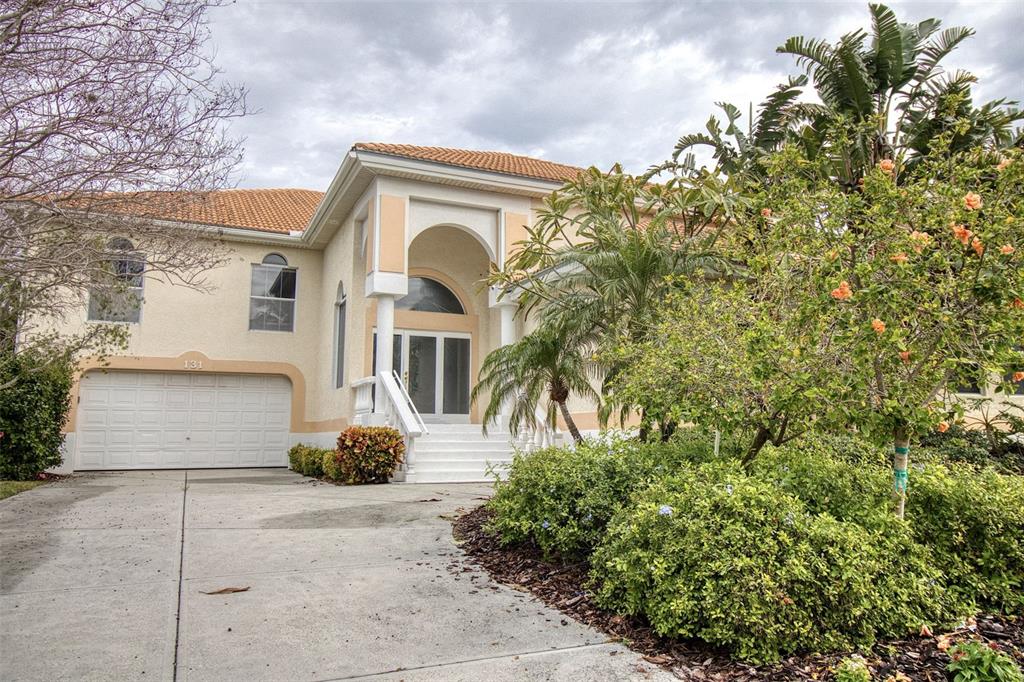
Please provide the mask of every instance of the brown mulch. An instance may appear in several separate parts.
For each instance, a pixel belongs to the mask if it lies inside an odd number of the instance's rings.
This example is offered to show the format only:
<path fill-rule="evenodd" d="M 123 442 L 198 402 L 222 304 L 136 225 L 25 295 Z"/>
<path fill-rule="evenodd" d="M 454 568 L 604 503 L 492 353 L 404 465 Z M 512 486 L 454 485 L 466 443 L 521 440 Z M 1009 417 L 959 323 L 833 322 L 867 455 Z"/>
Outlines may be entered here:
<path fill-rule="evenodd" d="M 483 529 L 492 513 L 482 506 L 455 518 L 453 534 L 470 561 L 487 571 L 497 582 L 531 593 L 549 606 L 605 633 L 643 655 L 646 660 L 664 667 L 683 680 L 729 681 L 831 680 L 834 667 L 848 654 L 813 654 L 794 656 L 772 665 L 754 665 L 731 659 L 726 652 L 699 641 L 683 641 L 660 637 L 642 619 L 622 616 L 597 608 L 585 586 L 588 579 L 588 566 L 584 563 L 566 565 L 546 561 L 534 546 L 502 547 L 495 537 Z M 971 639 L 994 644 L 1024 665 L 1024 619 L 1000 616 L 978 616 L 963 627 L 951 632 L 883 642 L 863 654 L 872 671 L 873 679 L 897 682 L 937 682 L 947 680 L 945 669 L 950 657 L 944 651 L 954 644 Z"/>

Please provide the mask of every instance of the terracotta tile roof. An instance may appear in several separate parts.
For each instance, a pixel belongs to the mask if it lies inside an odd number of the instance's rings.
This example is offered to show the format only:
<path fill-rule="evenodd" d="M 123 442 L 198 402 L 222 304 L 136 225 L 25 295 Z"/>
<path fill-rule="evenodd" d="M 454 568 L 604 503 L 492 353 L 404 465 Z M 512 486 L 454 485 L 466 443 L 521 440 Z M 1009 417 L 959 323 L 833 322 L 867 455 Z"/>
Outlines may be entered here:
<path fill-rule="evenodd" d="M 214 191 L 190 201 L 186 195 L 171 193 L 142 193 L 130 195 L 108 195 L 88 201 L 80 198 L 73 203 L 89 203 L 93 211 L 136 215 L 159 219 L 282 233 L 304 230 L 324 195 L 322 192 L 302 189 L 232 189 Z"/>
<path fill-rule="evenodd" d="M 373 143 L 356 143 L 352 149 L 373 152 L 406 158 L 433 162 L 460 167 L 551 181 L 559 183 L 574 180 L 583 169 L 568 165 L 504 152 L 467 150 L 439 147 L 429 147 L 399 144 Z"/>

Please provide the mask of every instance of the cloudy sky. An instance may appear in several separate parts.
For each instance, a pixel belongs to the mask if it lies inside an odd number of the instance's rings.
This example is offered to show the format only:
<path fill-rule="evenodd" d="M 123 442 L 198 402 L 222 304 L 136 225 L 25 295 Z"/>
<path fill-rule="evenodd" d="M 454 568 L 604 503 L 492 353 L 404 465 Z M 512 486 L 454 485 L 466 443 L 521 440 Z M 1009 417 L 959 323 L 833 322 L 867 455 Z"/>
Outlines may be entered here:
<path fill-rule="evenodd" d="M 232 132 L 246 137 L 246 159 L 238 179 L 239 186 L 326 188 L 347 149 L 357 140 L 509 151 L 582 166 L 623 163 L 627 170 L 638 172 L 667 157 L 680 134 L 702 129 L 717 100 L 732 102 L 745 111 L 797 69 L 791 56 L 775 54 L 775 48 L 792 34 L 831 38 L 870 23 L 866 2 L 760 2 L 756 1 L 435 3 L 431 2 L 304 2 L 241 0 L 213 11 L 211 28 L 218 61 L 227 79 L 248 86 L 251 105 L 262 112 L 233 124 Z M 1024 0 L 982 2 L 891 2 L 904 22 L 939 16 L 945 25 L 971 25 L 978 33 L 947 60 L 950 67 L 969 69 L 980 77 L 979 98 L 1007 97 L 1024 101 Z"/>

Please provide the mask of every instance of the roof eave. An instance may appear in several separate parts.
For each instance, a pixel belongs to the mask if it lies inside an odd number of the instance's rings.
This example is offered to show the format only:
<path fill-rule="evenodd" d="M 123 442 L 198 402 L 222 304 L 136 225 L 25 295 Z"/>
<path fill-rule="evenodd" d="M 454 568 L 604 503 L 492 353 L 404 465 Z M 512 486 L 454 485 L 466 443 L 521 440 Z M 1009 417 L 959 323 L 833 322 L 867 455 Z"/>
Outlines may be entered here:
<path fill-rule="evenodd" d="M 486 191 L 515 194 L 541 198 L 560 188 L 563 182 L 468 168 L 389 154 L 353 148 L 348 153 L 303 233 L 302 240 L 312 245 L 321 245 L 346 216 L 334 216 L 340 206 L 346 212 L 352 208 L 375 176 L 396 177 L 470 188 Z"/>

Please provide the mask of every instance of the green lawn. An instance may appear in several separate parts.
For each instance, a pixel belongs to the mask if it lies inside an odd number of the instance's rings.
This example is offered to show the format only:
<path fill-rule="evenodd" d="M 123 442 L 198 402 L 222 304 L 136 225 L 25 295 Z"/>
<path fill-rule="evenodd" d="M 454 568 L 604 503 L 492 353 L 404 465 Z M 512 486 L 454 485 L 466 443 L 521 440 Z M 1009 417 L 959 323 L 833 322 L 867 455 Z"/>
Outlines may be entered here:
<path fill-rule="evenodd" d="M 18 481 L 0 480 L 0 500 L 31 489 L 47 483 L 49 481 Z"/>

